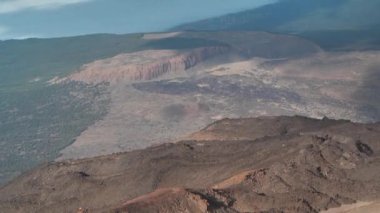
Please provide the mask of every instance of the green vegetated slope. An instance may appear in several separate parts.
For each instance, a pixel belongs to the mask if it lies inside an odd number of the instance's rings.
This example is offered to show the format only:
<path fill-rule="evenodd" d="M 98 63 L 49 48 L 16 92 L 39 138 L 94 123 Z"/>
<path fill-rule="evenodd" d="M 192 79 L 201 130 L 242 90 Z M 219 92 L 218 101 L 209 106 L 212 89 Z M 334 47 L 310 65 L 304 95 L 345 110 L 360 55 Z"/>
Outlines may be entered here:
<path fill-rule="evenodd" d="M 49 85 L 48 81 L 55 77 L 63 77 L 76 70 L 81 66 L 94 60 L 112 56 L 124 52 L 136 51 L 141 42 L 140 35 L 93 35 L 68 38 L 14 40 L 0 42 L 0 141 L 1 145 L 0 172 L 0 183 L 3 183 L 21 172 L 34 166 L 44 161 L 49 161 L 57 157 L 59 151 L 70 143 L 88 126 L 92 124 L 106 113 L 107 105 L 109 101 L 105 85 L 90 86 L 76 83 Z"/>
<path fill-rule="evenodd" d="M 256 30 L 292 34 L 298 35 L 314 41 L 324 48 L 331 50 L 373 49 L 380 49 L 380 16 L 378 12 L 380 5 L 380 0 L 369 0 L 364 2 L 360 0 L 336 0 L 332 1 L 326 0 L 312 0 L 308 1 L 300 0 L 280 0 L 277 2 L 261 7 L 241 12 L 181 25 L 172 30 L 206 30 L 210 31 L 227 30 L 235 31 L 238 30 Z"/>
<path fill-rule="evenodd" d="M 59 151 L 66 146 L 73 142 L 74 138 L 90 125 L 103 116 L 106 112 L 109 100 L 105 85 L 90 86 L 76 83 L 49 85 L 47 81 L 57 76 L 62 77 L 72 73 L 84 64 L 102 58 L 110 57 L 123 52 L 129 52 L 137 50 L 142 43 L 141 35 L 93 35 L 67 38 L 41 39 L 13 40 L 0 42 L 0 143 L 1 147 L 0 156 L 0 183 L 3 183 L 23 171 L 29 169 L 42 162 L 51 160 L 57 157 Z"/>
<path fill-rule="evenodd" d="M 74 138 L 89 126 L 106 113 L 107 105 L 109 101 L 106 95 L 106 88 L 101 85 L 94 87 L 73 83 L 70 84 L 41 87 L 37 87 L 21 92 L 1 93 L 0 114 L 0 143 L 1 147 L 0 154 L 0 183 L 4 182 L 17 175 L 21 172 L 37 165 L 42 162 L 53 160 L 58 154 L 61 149 L 73 142 Z"/>

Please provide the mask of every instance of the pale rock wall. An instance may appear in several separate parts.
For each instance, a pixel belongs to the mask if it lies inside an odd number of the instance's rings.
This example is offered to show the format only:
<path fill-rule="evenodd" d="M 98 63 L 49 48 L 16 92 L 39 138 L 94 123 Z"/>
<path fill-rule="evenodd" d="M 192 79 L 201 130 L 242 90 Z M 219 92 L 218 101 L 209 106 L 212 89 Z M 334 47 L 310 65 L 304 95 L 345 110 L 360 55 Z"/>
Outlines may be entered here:
<path fill-rule="evenodd" d="M 69 77 L 70 80 L 79 81 L 87 83 L 96 83 L 107 82 L 114 83 L 128 81 L 151 80 L 159 77 L 167 73 L 184 71 L 208 59 L 229 52 L 229 47 L 205 47 L 203 48 L 198 48 L 185 51 L 163 50 L 151 50 L 119 55 L 111 58 L 100 60 L 84 65 L 79 72 L 75 73 Z"/>

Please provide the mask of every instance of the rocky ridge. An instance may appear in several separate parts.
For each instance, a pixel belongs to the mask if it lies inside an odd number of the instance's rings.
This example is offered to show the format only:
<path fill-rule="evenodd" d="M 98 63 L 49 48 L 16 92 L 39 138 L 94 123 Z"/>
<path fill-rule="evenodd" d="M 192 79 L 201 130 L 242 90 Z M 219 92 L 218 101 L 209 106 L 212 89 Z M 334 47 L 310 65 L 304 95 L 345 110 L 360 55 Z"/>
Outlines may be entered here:
<path fill-rule="evenodd" d="M 326 119 L 318 120 L 295 116 L 297 117 L 264 117 L 245 119 L 224 119 L 213 124 L 186 140 L 177 143 L 165 144 L 141 150 L 87 159 L 58 162 L 45 165 L 19 177 L 0 190 L 0 212 L 74 212 L 78 210 L 92 212 L 318 212 L 343 205 L 362 201 L 368 202 L 380 199 L 379 168 L 380 144 L 378 140 L 380 129 L 380 124 L 362 124 Z"/>

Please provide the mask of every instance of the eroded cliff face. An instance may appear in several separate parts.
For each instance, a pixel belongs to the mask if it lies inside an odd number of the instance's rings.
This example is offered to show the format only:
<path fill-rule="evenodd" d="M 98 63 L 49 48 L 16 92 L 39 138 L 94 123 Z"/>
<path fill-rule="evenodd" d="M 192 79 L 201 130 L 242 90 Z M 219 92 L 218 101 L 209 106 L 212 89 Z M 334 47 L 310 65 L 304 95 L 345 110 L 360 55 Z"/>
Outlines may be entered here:
<path fill-rule="evenodd" d="M 208 59 L 228 52 L 230 48 L 220 46 L 218 47 L 210 47 L 198 48 L 184 51 L 164 50 L 151 50 L 143 51 L 127 54 L 121 54 L 111 58 L 100 60 L 84 65 L 79 72 L 74 74 L 69 77 L 70 80 L 79 81 L 87 83 L 98 83 L 105 82 L 114 83 L 126 81 L 130 81 L 151 80 L 159 77 L 165 74 L 170 73 L 184 71 Z"/>

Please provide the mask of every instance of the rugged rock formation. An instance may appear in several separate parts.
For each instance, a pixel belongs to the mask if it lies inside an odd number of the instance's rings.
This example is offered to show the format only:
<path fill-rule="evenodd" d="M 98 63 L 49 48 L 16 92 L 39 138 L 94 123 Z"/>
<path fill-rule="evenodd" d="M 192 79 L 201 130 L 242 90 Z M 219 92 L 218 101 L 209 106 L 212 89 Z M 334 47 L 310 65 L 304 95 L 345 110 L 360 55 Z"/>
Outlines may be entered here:
<path fill-rule="evenodd" d="M 159 77 L 167 73 L 184 71 L 208 59 L 228 52 L 229 48 L 227 47 L 206 47 L 202 48 L 198 48 L 185 51 L 163 50 L 151 50 L 119 55 L 108 59 L 99 60 L 83 66 L 80 71 L 70 76 L 69 79 L 89 83 L 94 83 L 107 82 L 114 83 L 122 81 L 130 81 L 151 80 Z"/>
<path fill-rule="evenodd" d="M 73 212 L 77 211 L 102 212 L 281 212 L 317 212 L 345 204 L 351 204 L 357 201 L 374 201 L 380 199 L 380 144 L 378 140 L 380 133 L 380 124 L 358 124 L 347 121 L 338 121 L 326 119 L 317 120 L 300 117 L 263 117 L 248 119 L 224 119 L 209 126 L 188 140 L 172 144 L 166 144 L 142 150 L 89 159 L 52 163 L 41 167 L 21 176 L 0 190 L 0 212 Z"/>

